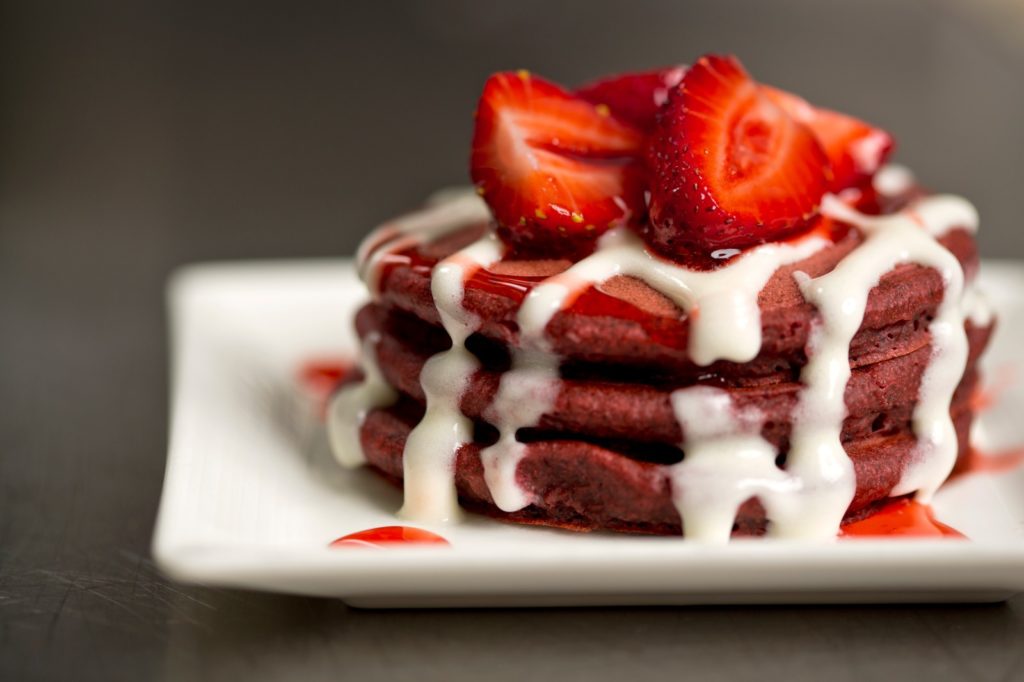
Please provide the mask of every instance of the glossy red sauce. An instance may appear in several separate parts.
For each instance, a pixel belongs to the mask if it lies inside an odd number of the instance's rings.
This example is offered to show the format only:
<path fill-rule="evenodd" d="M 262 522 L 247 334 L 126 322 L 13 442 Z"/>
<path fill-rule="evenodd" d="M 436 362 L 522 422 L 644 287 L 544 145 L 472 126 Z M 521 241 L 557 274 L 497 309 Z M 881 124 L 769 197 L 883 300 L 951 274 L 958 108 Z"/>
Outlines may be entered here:
<path fill-rule="evenodd" d="M 467 283 L 468 287 L 501 296 L 514 301 L 517 305 L 521 305 L 526 296 L 532 288 L 544 280 L 544 277 L 534 277 L 514 276 L 506 274 L 498 274 L 482 268 L 474 272 Z"/>
<path fill-rule="evenodd" d="M 373 547 L 380 548 L 393 547 L 397 545 L 439 545 L 449 546 L 449 542 L 441 536 L 426 530 L 405 526 L 386 526 L 361 531 L 346 535 L 331 542 L 329 546 L 333 548 L 344 547 Z"/>
<path fill-rule="evenodd" d="M 878 512 L 867 518 L 844 526 L 840 531 L 840 538 L 849 538 L 866 537 L 870 538 L 885 537 L 960 538 L 965 539 L 964 535 L 951 527 L 935 519 L 931 507 L 911 500 L 904 499 L 892 502 L 881 508 Z"/>
<path fill-rule="evenodd" d="M 335 359 L 320 359 L 306 362 L 298 370 L 298 380 L 302 389 L 310 395 L 316 403 L 317 414 L 322 418 L 326 413 L 327 402 L 335 388 L 354 370 L 354 364 L 351 360 L 339 358 Z"/>
<path fill-rule="evenodd" d="M 378 263 L 379 270 L 378 287 L 380 291 L 386 290 L 388 281 L 394 271 L 398 268 L 407 268 L 413 271 L 429 276 L 433 266 L 437 264 L 437 259 L 425 257 L 420 251 L 418 246 L 395 252 L 387 251 L 388 247 L 386 244 L 380 248 L 386 250 Z"/>

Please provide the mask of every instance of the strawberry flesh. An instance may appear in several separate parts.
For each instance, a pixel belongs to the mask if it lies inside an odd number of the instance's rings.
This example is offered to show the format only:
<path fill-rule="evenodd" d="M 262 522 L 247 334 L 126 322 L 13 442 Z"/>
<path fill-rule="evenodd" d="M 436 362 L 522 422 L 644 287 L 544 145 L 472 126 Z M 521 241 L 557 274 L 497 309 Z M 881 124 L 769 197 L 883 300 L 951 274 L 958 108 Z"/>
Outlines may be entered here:
<path fill-rule="evenodd" d="M 814 217 L 830 178 L 828 158 L 812 132 L 766 95 L 735 58 L 710 55 L 702 58 L 688 70 L 679 86 L 673 90 L 648 142 L 647 159 L 650 186 L 649 221 L 643 236 L 654 249 L 673 259 L 694 259 L 722 249 L 741 249 L 769 241 L 783 239 L 805 229 Z"/>
<path fill-rule="evenodd" d="M 871 126 L 856 118 L 834 111 L 815 107 L 796 95 L 768 86 L 762 86 L 763 92 L 792 117 L 809 128 L 815 134 L 829 159 L 833 176 L 829 189 L 834 192 L 861 184 L 881 167 L 895 146 L 892 136 L 885 131 Z"/>
<path fill-rule="evenodd" d="M 622 74 L 601 79 L 587 84 L 576 90 L 578 96 L 599 107 L 607 107 L 614 117 L 648 133 L 654 126 L 657 113 L 667 101 L 669 92 L 679 84 L 685 72 L 685 66 L 675 66 L 654 70 Z"/>
<path fill-rule="evenodd" d="M 644 137 L 637 129 L 619 121 L 597 106 L 527 72 L 502 72 L 488 78 L 477 111 L 471 158 L 471 179 L 488 205 L 497 223 L 499 236 L 520 253 L 549 256 L 576 255 L 591 251 L 598 236 L 610 228 L 628 223 L 643 208 L 639 158 Z"/>

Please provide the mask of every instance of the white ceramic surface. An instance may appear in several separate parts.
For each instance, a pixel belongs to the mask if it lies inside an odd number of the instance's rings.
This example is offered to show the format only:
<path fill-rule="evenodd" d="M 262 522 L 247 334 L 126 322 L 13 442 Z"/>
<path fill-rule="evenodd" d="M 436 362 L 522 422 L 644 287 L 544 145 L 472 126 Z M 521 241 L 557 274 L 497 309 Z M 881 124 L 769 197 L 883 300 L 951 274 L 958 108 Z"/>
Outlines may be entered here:
<path fill-rule="evenodd" d="M 341 598 L 358 606 L 557 605 L 897 601 L 997 601 L 1024 590 L 1024 469 L 998 475 L 971 475 L 945 486 L 933 503 L 939 519 L 968 535 L 970 542 L 931 540 L 855 540 L 823 545 L 761 539 L 734 542 L 726 547 L 706 547 L 673 538 L 636 537 L 599 533 L 585 534 L 510 525 L 471 515 L 463 525 L 428 527 L 450 539 L 451 548 L 328 549 L 330 540 L 358 530 L 400 523 L 393 514 L 401 504 L 399 491 L 366 471 L 344 471 L 333 462 L 308 397 L 301 391 L 295 375 L 305 360 L 353 355 L 357 347 L 349 319 L 365 296 L 348 260 L 197 265 L 180 271 L 168 291 L 172 330 L 172 421 L 166 478 L 154 543 L 155 558 L 166 573 L 180 581 Z M 1017 341 L 1024 336 L 1024 262 L 987 262 L 983 267 L 985 287 L 1000 314 L 999 330 L 985 363 L 991 377 L 1013 371 L 1023 357 Z M 982 445 L 994 450 L 1024 443 L 1024 428 L 1017 414 L 1024 403 L 1024 383 L 1014 382 L 982 420 Z"/>

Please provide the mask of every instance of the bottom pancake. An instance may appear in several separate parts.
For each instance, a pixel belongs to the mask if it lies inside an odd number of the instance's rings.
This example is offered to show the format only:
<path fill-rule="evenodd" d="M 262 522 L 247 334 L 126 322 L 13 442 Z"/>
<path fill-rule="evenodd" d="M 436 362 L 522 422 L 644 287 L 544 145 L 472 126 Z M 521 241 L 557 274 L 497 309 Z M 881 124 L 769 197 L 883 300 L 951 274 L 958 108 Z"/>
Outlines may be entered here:
<path fill-rule="evenodd" d="M 485 482 L 479 443 L 465 444 L 458 452 L 455 467 L 455 482 L 461 504 L 467 509 L 512 522 L 553 526 L 577 531 L 608 530 L 644 534 L 679 535 L 684 528 L 672 499 L 669 464 L 639 460 L 605 444 L 565 438 L 529 442 L 517 471 L 517 482 L 535 501 L 520 511 L 508 513 L 496 507 Z M 855 495 L 843 522 L 860 519 L 876 505 L 888 499 L 913 459 L 915 441 L 910 435 L 904 434 L 873 436 L 844 444 L 854 466 L 857 482 Z M 360 438 L 368 464 L 391 481 L 400 484 L 402 476 L 402 454 L 407 436 L 418 420 L 417 407 L 405 400 L 391 409 L 371 411 L 361 427 Z M 749 500 L 739 508 L 733 535 L 761 535 L 767 526 L 764 509 L 756 499 Z M 966 456 L 973 413 L 966 406 L 953 412 L 959 445 L 958 460 Z"/>

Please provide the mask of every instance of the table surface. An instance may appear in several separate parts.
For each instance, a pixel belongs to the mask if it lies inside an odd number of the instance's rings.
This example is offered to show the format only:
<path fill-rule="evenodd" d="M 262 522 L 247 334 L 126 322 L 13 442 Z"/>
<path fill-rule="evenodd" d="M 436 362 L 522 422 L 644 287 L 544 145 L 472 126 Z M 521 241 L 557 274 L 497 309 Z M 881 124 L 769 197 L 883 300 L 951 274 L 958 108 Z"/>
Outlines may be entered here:
<path fill-rule="evenodd" d="M 1018 17 L 963 16 L 958 3 L 821 3 L 743 4 L 743 22 L 733 9 L 709 2 L 650 5 L 655 15 L 644 20 L 612 1 L 588 4 L 587 30 L 574 30 L 580 3 L 495 5 L 468 2 L 376 4 L 355 10 L 327 7 L 305 14 L 229 2 L 215 10 L 200 2 L 42 5 L 5 3 L 0 21 L 0 414 L 0 679 L 340 679 L 615 679 L 679 675 L 716 679 L 1024 679 L 1024 598 L 999 606 L 656 608 L 378 612 L 353 610 L 336 601 L 176 585 L 159 576 L 148 554 L 166 450 L 167 377 L 163 285 L 174 266 L 197 260 L 349 254 L 370 225 L 415 203 L 436 186 L 462 181 L 471 107 L 486 72 L 521 64 L 573 83 L 601 71 L 686 60 L 707 49 L 738 50 L 761 74 L 876 119 L 898 132 L 906 159 L 938 186 L 960 188 L 982 207 L 984 254 L 1021 257 L 1019 170 L 1024 164 L 1024 57 L 1007 27 Z M 798 49 L 785 37 L 794 30 L 807 43 Z M 851 97 L 850 83 L 873 97 Z"/>

